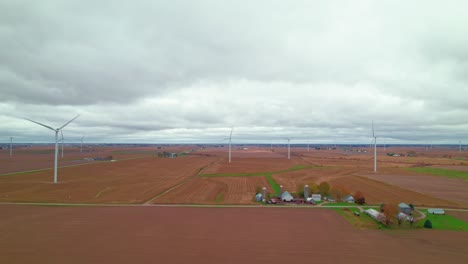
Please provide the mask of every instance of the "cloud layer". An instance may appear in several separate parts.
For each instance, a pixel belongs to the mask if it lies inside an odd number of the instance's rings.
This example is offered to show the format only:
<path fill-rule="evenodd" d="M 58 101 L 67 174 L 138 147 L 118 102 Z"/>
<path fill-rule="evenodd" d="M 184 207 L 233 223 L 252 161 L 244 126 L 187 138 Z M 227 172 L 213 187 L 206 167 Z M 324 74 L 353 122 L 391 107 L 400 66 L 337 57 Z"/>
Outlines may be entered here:
<path fill-rule="evenodd" d="M 0 137 L 13 136 L 24 142 L 50 142 L 52 134 L 42 128 L 17 117 L 26 117 L 58 127 L 76 115 L 82 114 L 65 132 L 73 140 L 85 135 L 93 142 L 219 142 L 235 127 L 235 136 L 239 142 L 269 142 L 291 137 L 297 142 L 369 143 L 371 133 L 370 123 L 374 120 L 378 135 L 390 143 L 423 143 L 429 141 L 444 143 L 468 142 L 468 45 L 466 1 L 329 1 L 318 3 L 311 1 L 181 1 L 172 1 L 3 1 L 0 5 Z"/>

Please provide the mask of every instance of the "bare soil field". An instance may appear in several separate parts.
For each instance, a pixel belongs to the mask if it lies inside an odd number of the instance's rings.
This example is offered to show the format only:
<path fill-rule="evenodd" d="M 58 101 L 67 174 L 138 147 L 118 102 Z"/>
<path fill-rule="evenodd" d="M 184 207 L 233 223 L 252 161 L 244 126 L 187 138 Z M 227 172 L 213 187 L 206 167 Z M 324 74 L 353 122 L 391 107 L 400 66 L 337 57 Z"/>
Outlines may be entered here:
<path fill-rule="evenodd" d="M 84 159 L 89 158 L 104 157 L 111 156 L 117 160 L 141 157 L 156 156 L 155 147 L 108 147 L 96 146 L 84 148 L 82 154 L 77 146 L 67 146 L 64 150 L 64 158 L 61 157 L 61 148 L 59 148 L 59 154 L 58 158 L 59 166 L 65 166 L 92 163 Z M 5 150 L 3 150 L 3 158 L 0 158 L 0 174 L 42 169 L 53 168 L 54 164 L 54 146 L 36 146 L 29 148 L 14 149 L 13 156 L 10 158 Z"/>
<path fill-rule="evenodd" d="M 446 213 L 448 215 L 450 215 L 462 220 L 466 222 L 468 222 L 468 212 L 464 211 L 457 211 L 447 210 Z"/>
<path fill-rule="evenodd" d="M 162 203 L 203 204 L 223 203 L 226 204 L 253 204 L 254 200 L 256 187 L 267 187 L 267 192 L 272 192 L 271 188 L 265 178 L 261 176 L 257 176 L 255 177 L 199 177 L 186 183 L 182 186 L 152 201 L 152 203 Z"/>
<path fill-rule="evenodd" d="M 464 205 L 444 199 L 436 198 L 428 195 L 402 188 L 395 185 L 386 184 L 386 183 L 359 176 L 346 176 L 329 181 L 331 185 L 340 185 L 348 188 L 351 192 L 360 191 L 364 193 L 366 198 L 366 203 L 370 204 L 393 203 L 397 204 L 401 202 L 412 203 L 418 206 L 450 207 L 458 208 Z"/>
<path fill-rule="evenodd" d="M 332 210 L 285 208 L 179 208 L 157 207 L 51 207 L 1 206 L 2 216 L 0 220 L 0 263 L 168 263 L 299 263 L 305 260 L 313 260 L 318 263 L 399 263 L 403 259 L 409 263 L 466 263 L 468 259 L 466 248 L 466 233 L 434 230 L 392 231 L 372 230 L 359 230 L 354 228 L 342 217 Z"/>
<path fill-rule="evenodd" d="M 468 181 L 462 179 L 458 179 L 434 176 L 427 175 L 403 170 L 399 170 L 397 173 L 389 174 L 361 174 L 363 176 L 376 180 L 388 183 L 404 188 L 436 197 L 447 200 L 463 204 L 464 206 L 468 206 Z"/>
<path fill-rule="evenodd" d="M 247 173 L 268 172 L 288 169 L 297 165 L 304 164 L 302 160 L 298 158 L 292 158 L 289 160 L 283 157 L 281 158 L 243 158 L 232 160 L 232 163 L 228 163 L 227 159 L 216 163 L 211 166 L 203 174 L 229 173 Z"/>
<path fill-rule="evenodd" d="M 197 158 L 186 157 L 177 159 L 159 158 L 147 158 L 97 163 L 74 167 L 60 168 L 58 172 L 59 178 L 59 184 L 53 184 L 53 170 L 41 171 L 32 173 L 4 176 L 0 176 L 0 201 L 30 202 L 65 202 L 102 203 L 140 203 L 191 177 L 196 176 L 199 171 L 213 162 L 216 158 Z"/>

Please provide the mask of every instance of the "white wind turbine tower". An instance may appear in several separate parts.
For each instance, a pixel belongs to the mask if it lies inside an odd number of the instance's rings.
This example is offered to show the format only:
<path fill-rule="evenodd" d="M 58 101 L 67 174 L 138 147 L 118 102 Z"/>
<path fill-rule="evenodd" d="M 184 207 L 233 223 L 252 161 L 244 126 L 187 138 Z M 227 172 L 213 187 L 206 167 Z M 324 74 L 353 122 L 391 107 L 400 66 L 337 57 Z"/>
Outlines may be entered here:
<path fill-rule="evenodd" d="M 232 137 L 233 129 L 232 127 L 230 134 L 230 136 L 229 137 L 224 139 L 225 140 L 227 140 L 228 138 L 229 142 L 229 158 L 228 160 L 230 164 L 231 162 L 231 147 Z"/>
<path fill-rule="evenodd" d="M 10 157 L 12 157 L 12 141 L 13 137 L 10 137 Z"/>
<path fill-rule="evenodd" d="M 58 180 L 57 175 L 58 155 L 58 133 L 66 126 L 74 120 L 79 117 L 79 115 L 77 116 L 66 123 L 60 127 L 55 129 L 47 125 L 34 121 L 30 119 L 25 118 L 25 120 L 27 120 L 42 126 L 54 131 L 55 133 L 55 150 L 54 169 L 54 183 L 57 183 Z"/>
<path fill-rule="evenodd" d="M 65 157 L 64 156 L 64 143 L 63 130 L 60 130 L 61 134 L 61 158 Z"/>
<path fill-rule="evenodd" d="M 378 172 L 377 171 L 377 152 L 376 145 L 377 137 L 375 136 L 374 125 L 373 120 L 372 122 L 372 136 L 374 140 L 374 173 Z"/>
<path fill-rule="evenodd" d="M 290 138 L 286 138 L 288 142 L 288 161 L 290 158 Z"/>

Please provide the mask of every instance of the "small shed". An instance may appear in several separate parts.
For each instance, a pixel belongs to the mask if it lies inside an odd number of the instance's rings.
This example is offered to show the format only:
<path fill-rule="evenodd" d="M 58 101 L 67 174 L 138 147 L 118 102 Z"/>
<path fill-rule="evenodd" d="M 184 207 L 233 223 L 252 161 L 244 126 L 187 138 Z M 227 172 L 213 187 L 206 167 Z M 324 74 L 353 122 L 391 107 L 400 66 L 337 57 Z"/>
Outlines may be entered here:
<path fill-rule="evenodd" d="M 293 196 L 287 191 L 284 191 L 281 195 L 281 200 L 285 202 L 290 202 L 294 200 Z"/>
<path fill-rule="evenodd" d="M 410 206 L 405 203 L 401 203 L 397 206 L 399 206 L 401 212 L 406 214 L 409 215 L 410 215 L 412 210 Z"/>
<path fill-rule="evenodd" d="M 311 198 L 317 202 L 320 202 L 322 199 L 321 194 L 312 194 Z"/>
<path fill-rule="evenodd" d="M 261 193 L 257 193 L 255 197 L 256 201 L 262 201 L 262 197 L 263 198 Z"/>
<path fill-rule="evenodd" d="M 445 213 L 446 212 L 442 209 L 438 208 L 430 208 L 429 210 L 428 208 L 428 213 L 431 214 L 440 215 L 444 215 Z"/>
<path fill-rule="evenodd" d="M 311 204 L 315 204 L 317 201 L 311 197 L 307 197 L 306 200 L 307 203 Z"/>

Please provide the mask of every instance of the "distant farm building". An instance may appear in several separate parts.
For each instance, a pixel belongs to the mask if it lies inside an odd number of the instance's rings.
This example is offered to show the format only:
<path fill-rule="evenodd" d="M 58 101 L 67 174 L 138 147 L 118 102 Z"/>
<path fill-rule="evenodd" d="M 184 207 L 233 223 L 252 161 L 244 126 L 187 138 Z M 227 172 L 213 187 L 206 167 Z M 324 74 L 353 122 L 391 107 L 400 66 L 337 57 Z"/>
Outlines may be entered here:
<path fill-rule="evenodd" d="M 311 197 L 315 202 L 320 202 L 322 199 L 321 194 L 312 194 Z"/>
<path fill-rule="evenodd" d="M 446 212 L 442 209 L 438 208 L 430 208 L 429 210 L 428 208 L 428 213 L 431 214 L 440 215 L 444 215 L 445 213 Z"/>
<path fill-rule="evenodd" d="M 290 202 L 294 200 L 293 196 L 287 191 L 284 191 L 281 195 L 281 200 L 285 202 Z"/>
<path fill-rule="evenodd" d="M 382 221 L 385 217 L 384 215 L 376 210 L 371 208 L 372 209 L 368 209 L 364 211 L 365 213 L 374 219 L 378 221 Z"/>
<path fill-rule="evenodd" d="M 405 203 L 401 203 L 397 206 L 399 206 L 401 212 L 406 214 L 409 215 L 411 214 L 412 210 L 410 206 Z"/>
<path fill-rule="evenodd" d="M 354 203 L 354 199 L 353 196 L 349 195 L 345 196 L 342 200 L 344 202 Z"/>
<path fill-rule="evenodd" d="M 255 196 L 256 201 L 262 201 L 263 196 L 261 195 L 263 194 L 260 193 L 256 194 L 256 198 Z"/>

